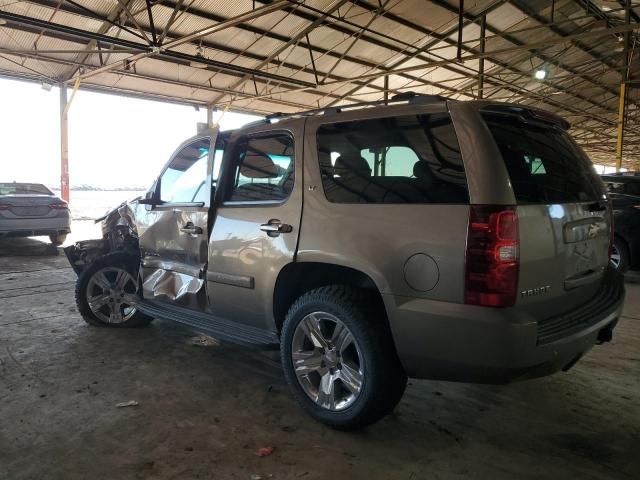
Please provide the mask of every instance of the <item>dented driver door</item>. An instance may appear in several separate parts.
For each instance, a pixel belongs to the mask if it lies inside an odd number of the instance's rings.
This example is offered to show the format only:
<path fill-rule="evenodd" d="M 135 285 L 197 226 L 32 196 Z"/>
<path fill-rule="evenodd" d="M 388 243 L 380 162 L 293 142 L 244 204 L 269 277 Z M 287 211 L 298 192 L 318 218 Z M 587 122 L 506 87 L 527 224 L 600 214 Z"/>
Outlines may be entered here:
<path fill-rule="evenodd" d="M 146 205 L 145 225 L 138 225 L 138 230 L 142 261 L 143 295 L 145 299 L 173 304 L 203 312 L 206 307 L 206 295 L 204 287 L 204 277 L 206 269 L 208 236 L 208 218 L 212 195 L 214 148 L 218 131 L 211 130 L 182 144 L 174 154 L 163 170 L 156 184 L 152 205 Z"/>

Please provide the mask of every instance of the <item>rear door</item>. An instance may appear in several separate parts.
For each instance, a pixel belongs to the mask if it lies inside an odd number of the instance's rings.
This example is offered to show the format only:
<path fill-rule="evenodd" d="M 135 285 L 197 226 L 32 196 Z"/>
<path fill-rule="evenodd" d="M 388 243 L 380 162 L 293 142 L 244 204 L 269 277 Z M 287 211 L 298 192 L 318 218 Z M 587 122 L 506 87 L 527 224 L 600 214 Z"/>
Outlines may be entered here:
<path fill-rule="evenodd" d="M 221 185 L 221 202 L 218 206 L 209 244 L 209 265 L 207 275 L 207 287 L 211 311 L 217 316 L 265 330 L 273 330 L 273 296 L 276 280 L 283 267 L 295 259 L 302 211 L 302 140 L 305 123 L 293 120 L 287 127 L 270 127 L 247 134 L 241 131 L 231 138 L 226 150 Z"/>
<path fill-rule="evenodd" d="M 510 180 L 517 206 L 519 228 L 520 266 L 518 305 L 539 305 L 547 316 L 570 309 L 586 301 L 598 290 L 609 262 L 610 222 L 610 210 L 606 201 L 604 186 L 589 160 L 583 152 L 560 126 L 519 115 L 484 113 L 483 117 L 502 155 Z"/>
<path fill-rule="evenodd" d="M 204 289 L 204 277 L 207 259 L 208 219 L 212 187 L 213 151 L 217 135 L 213 133 L 188 140 L 176 151 L 160 176 L 156 186 L 157 205 L 144 207 L 149 210 L 138 224 L 143 272 L 143 294 L 145 299 L 171 303 L 196 310 L 204 310 L 206 306 L 206 295 Z"/>

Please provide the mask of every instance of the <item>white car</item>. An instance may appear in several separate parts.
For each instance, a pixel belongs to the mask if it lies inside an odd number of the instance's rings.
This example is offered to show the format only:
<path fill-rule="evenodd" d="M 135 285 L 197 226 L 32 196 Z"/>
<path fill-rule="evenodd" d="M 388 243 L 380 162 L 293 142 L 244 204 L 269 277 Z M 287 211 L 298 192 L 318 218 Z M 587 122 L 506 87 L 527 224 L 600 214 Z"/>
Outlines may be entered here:
<path fill-rule="evenodd" d="M 0 238 L 8 236 L 48 236 L 54 245 L 61 245 L 70 231 L 71 219 L 68 204 L 57 196 L 44 185 L 33 183 L 0 183 Z"/>

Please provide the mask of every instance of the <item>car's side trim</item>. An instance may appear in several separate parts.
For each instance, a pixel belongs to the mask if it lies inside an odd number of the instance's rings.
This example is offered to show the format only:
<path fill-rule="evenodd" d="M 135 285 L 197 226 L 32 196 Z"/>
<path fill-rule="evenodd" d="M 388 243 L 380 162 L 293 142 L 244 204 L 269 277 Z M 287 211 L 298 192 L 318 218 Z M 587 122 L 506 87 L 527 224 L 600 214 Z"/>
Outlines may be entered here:
<path fill-rule="evenodd" d="M 218 317 L 208 313 L 199 312 L 167 303 L 144 300 L 136 305 L 139 310 L 150 316 L 177 322 L 188 326 L 199 332 L 208 334 L 218 339 L 246 345 L 258 346 L 266 348 L 278 348 L 279 340 L 277 332 L 263 329 Z"/>
<path fill-rule="evenodd" d="M 212 282 L 231 285 L 251 289 L 253 289 L 255 285 L 254 277 L 248 276 L 237 275 L 219 272 L 211 271 L 207 271 L 207 280 Z"/>

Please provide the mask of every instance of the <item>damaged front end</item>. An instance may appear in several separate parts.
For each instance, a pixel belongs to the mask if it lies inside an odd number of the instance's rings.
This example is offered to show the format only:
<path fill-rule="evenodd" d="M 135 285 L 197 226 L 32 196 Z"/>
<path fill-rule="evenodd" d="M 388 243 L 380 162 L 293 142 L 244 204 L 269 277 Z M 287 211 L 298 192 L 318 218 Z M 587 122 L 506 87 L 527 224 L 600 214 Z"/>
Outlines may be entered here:
<path fill-rule="evenodd" d="M 138 199 L 128 202 L 124 202 L 117 207 L 107 213 L 102 217 L 95 220 L 96 223 L 102 222 L 102 232 L 103 238 L 80 241 L 64 249 L 65 254 L 74 270 L 78 275 L 99 256 L 116 251 L 130 252 L 139 255 L 139 247 L 138 234 L 135 222 L 135 210 Z"/>

